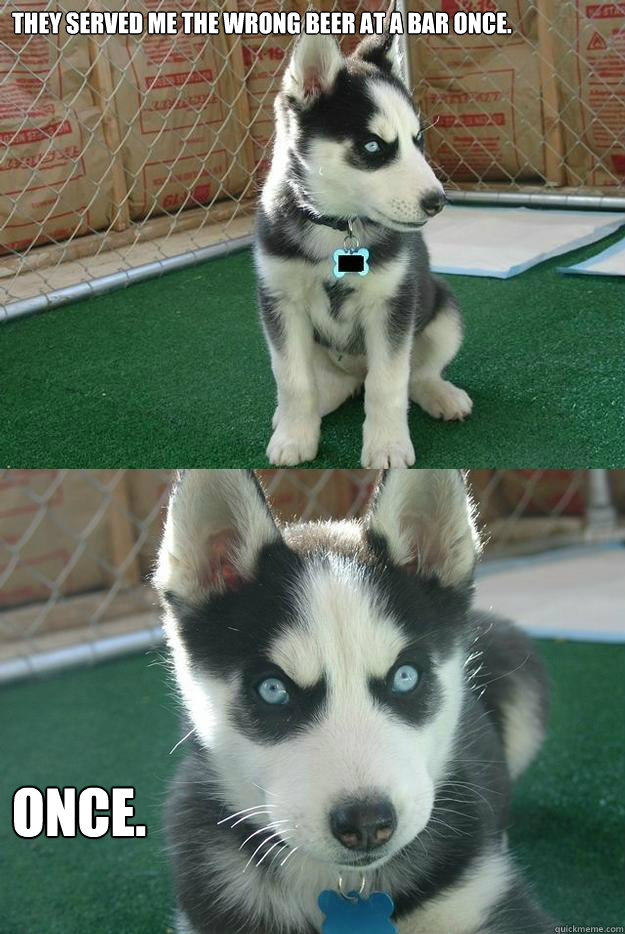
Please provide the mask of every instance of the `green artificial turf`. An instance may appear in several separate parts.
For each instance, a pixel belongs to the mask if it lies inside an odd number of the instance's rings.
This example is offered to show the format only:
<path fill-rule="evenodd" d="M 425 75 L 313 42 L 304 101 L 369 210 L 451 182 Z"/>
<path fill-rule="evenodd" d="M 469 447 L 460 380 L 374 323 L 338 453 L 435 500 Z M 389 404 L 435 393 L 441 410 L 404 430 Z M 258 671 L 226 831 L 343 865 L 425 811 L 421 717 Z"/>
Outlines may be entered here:
<path fill-rule="evenodd" d="M 164 667 L 141 655 L 80 670 L 42 681 L 21 683 L 0 690 L 0 815 L 0 934 L 162 934 L 170 928 L 173 904 L 160 823 L 165 784 L 184 752 L 184 746 L 168 755 L 179 736 L 178 719 Z M 540 756 L 517 786 L 512 817 L 511 847 L 545 907 L 560 921 L 575 924 L 623 925 L 622 881 L 624 869 L 625 807 L 623 801 L 625 740 L 623 723 L 625 646 L 546 641 L 537 643 L 551 673 L 553 704 L 549 737 Z M 20 786 L 135 786 L 136 821 L 149 825 L 146 839 L 19 838 L 13 834 L 9 818 L 12 793 Z"/>
<path fill-rule="evenodd" d="M 0 327 L 0 390 L 2 397 L 2 465 L 14 467 L 100 467 L 263 466 L 276 393 L 256 313 L 253 263 L 247 251 Z M 465 423 L 438 423 L 411 405 L 410 424 L 419 466 L 504 467 L 619 467 L 625 462 L 625 382 L 623 378 L 625 288 L 618 278 L 560 275 L 555 267 L 585 258 L 618 239 L 622 234 L 540 265 L 510 280 L 456 276 L 447 277 L 461 300 L 466 316 L 466 342 L 448 374 L 474 397 L 474 415 Z M 324 419 L 316 467 L 351 467 L 359 465 L 363 408 L 361 397 Z"/>

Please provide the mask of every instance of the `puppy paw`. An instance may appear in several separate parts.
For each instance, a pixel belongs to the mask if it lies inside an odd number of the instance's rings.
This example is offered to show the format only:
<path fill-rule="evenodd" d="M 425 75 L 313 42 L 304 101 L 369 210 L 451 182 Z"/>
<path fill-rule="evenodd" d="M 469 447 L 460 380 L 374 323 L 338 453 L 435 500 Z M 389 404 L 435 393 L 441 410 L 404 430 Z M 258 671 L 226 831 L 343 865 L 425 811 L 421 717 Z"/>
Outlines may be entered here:
<path fill-rule="evenodd" d="M 275 466 L 293 466 L 314 459 L 317 452 L 319 436 L 319 429 L 313 430 L 309 428 L 300 427 L 296 428 L 278 423 L 276 426 L 266 451 L 269 462 Z"/>
<path fill-rule="evenodd" d="M 384 438 L 379 434 L 372 433 L 369 437 L 365 434 L 361 456 L 361 467 L 378 468 L 412 466 L 415 462 L 415 455 L 413 446 L 409 436 Z"/>
<path fill-rule="evenodd" d="M 410 398 L 434 418 L 446 420 L 462 420 L 471 414 L 473 402 L 466 392 L 452 383 L 440 378 L 414 380 L 410 387 Z"/>

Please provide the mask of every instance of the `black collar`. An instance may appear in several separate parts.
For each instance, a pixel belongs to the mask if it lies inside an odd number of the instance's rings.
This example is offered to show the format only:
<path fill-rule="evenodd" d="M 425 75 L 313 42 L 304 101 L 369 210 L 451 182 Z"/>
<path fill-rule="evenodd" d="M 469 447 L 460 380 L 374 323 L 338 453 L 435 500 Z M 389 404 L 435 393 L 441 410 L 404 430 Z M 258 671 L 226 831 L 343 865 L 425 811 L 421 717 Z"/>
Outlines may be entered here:
<path fill-rule="evenodd" d="M 315 224 L 328 227 L 332 229 L 347 233 L 348 231 L 348 217 L 335 217 L 317 214 L 306 208 L 298 207 L 298 211 L 304 219 Z M 351 220 L 357 220 L 378 226 L 376 222 L 364 217 L 352 217 Z"/>

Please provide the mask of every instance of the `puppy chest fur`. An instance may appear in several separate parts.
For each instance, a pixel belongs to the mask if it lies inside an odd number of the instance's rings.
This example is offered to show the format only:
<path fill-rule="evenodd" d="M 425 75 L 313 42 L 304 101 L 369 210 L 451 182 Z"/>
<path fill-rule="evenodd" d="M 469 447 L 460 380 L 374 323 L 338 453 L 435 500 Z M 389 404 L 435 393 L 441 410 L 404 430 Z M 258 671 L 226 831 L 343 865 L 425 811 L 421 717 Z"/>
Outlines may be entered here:
<path fill-rule="evenodd" d="M 329 230 L 320 238 L 325 246 L 321 258 L 313 260 L 279 258 L 259 250 L 258 265 L 261 288 L 261 311 L 264 324 L 278 348 L 283 350 L 289 329 L 282 317 L 301 313 L 309 319 L 317 343 L 339 353 L 366 354 L 365 336 L 375 324 L 370 318 L 383 316 L 387 340 L 400 340 L 413 329 L 417 321 L 424 323 L 425 314 L 417 315 L 415 270 L 410 267 L 411 251 L 404 247 L 382 265 L 374 261 L 368 274 L 362 277 L 356 275 L 338 279 L 332 273 L 331 253 L 342 245 L 343 236 Z M 409 291 L 414 293 L 414 302 L 401 306 L 399 297 Z"/>

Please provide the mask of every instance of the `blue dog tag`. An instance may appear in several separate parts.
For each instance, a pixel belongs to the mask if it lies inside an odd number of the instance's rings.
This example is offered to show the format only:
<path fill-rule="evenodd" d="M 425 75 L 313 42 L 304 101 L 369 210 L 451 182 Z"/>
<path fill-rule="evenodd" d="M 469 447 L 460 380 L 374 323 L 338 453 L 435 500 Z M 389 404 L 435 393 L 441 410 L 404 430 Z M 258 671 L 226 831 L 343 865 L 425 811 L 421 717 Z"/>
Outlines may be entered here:
<path fill-rule="evenodd" d="M 355 892 L 350 892 L 346 897 L 333 890 L 323 890 L 319 896 L 318 903 L 325 916 L 320 934 L 397 934 L 397 928 L 390 919 L 394 909 L 393 899 L 386 892 L 375 892 L 365 899 Z"/>
<path fill-rule="evenodd" d="M 336 278 L 341 278 L 348 273 L 356 273 L 361 276 L 367 275 L 369 271 L 369 263 L 368 265 L 369 251 L 365 248 L 358 249 L 338 249 L 333 253 L 334 262 L 333 273 Z"/>

